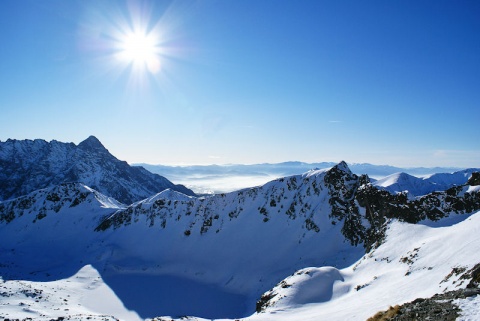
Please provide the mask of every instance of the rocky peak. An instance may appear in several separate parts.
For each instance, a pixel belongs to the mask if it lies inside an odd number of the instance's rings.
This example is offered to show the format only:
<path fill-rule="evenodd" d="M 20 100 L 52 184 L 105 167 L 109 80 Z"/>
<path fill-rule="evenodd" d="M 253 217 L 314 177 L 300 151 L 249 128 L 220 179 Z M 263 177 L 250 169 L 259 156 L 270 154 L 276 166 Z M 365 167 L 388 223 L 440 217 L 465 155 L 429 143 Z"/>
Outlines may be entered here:
<path fill-rule="evenodd" d="M 342 182 L 357 180 L 357 175 L 353 174 L 347 164 L 343 161 L 342 161 L 330 169 L 329 169 L 325 177 L 325 182 L 327 183 L 331 183 L 336 184 L 341 182 L 339 181 L 344 181 Z"/>
<path fill-rule="evenodd" d="M 358 185 L 358 176 L 352 173 L 346 163 L 342 161 L 327 171 L 325 175 L 324 180 L 330 192 L 331 198 L 340 198 L 344 200 L 348 200 L 352 198 Z"/>
<path fill-rule="evenodd" d="M 475 186 L 480 185 L 480 172 L 473 172 L 471 176 L 467 182 L 467 184 L 471 186 Z"/>
<path fill-rule="evenodd" d="M 93 188 L 106 195 L 113 197 L 123 203 L 131 204 L 168 188 L 189 195 L 195 195 L 192 191 L 181 185 L 175 185 L 164 177 L 149 172 L 142 168 L 132 167 L 125 162 L 119 160 L 113 156 L 109 152 L 95 136 L 91 136 L 77 145 L 53 141 L 49 143 L 43 140 L 25 140 L 21 141 L 11 140 L 0 144 L 0 200 L 6 200 L 24 195 L 36 190 L 57 185 L 66 182 L 79 182 Z"/>
<path fill-rule="evenodd" d="M 351 173 L 351 172 L 346 162 L 342 160 L 342 161 L 337 164 L 338 165 L 333 166 L 332 170 L 334 168 L 335 168 L 340 171 L 346 172 L 347 173 Z"/>
<path fill-rule="evenodd" d="M 105 152 L 109 152 L 95 136 L 91 135 L 86 139 L 80 143 L 79 143 L 78 147 L 83 150 L 88 151 Z"/>

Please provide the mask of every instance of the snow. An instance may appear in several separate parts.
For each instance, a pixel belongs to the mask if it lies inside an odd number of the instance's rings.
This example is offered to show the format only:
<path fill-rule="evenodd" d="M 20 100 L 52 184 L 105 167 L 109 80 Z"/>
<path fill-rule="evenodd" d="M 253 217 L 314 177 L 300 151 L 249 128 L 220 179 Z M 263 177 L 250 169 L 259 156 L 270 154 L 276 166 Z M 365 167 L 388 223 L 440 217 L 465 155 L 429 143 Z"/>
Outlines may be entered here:
<path fill-rule="evenodd" d="M 168 189 L 162 191 L 152 196 L 140 201 L 133 204 L 132 205 L 132 206 L 136 206 L 139 204 L 150 205 L 154 203 L 156 201 L 161 199 L 165 200 L 178 201 L 188 201 L 194 198 L 194 197 L 186 195 L 168 188 Z"/>
<path fill-rule="evenodd" d="M 480 190 L 480 185 L 476 185 L 478 186 L 469 186 L 466 192 L 470 193 L 475 192 L 479 192 Z"/>
<path fill-rule="evenodd" d="M 299 270 L 293 275 L 284 280 L 285 282 L 280 286 L 281 290 L 281 294 L 277 295 L 276 302 L 281 302 L 275 304 L 275 310 L 282 310 L 302 306 L 306 304 L 325 302 L 333 299 L 334 286 L 336 282 L 344 282 L 344 277 L 340 271 L 333 267 L 321 267 L 319 268 L 307 268 Z M 338 295 L 339 290 L 338 285 L 335 289 L 335 293 Z"/>
<path fill-rule="evenodd" d="M 122 320 L 137 321 L 143 320 L 134 312 L 128 311 L 112 290 L 102 280 L 97 270 L 90 265 L 86 265 L 73 276 L 63 279 L 47 282 L 6 280 L 0 283 L 0 318 L 14 317 L 20 319 L 33 317 L 37 320 L 49 320 L 67 315 L 79 320 L 100 320 L 94 317 L 106 315 L 114 316 Z M 106 320 L 102 316 L 101 320 Z"/>
<path fill-rule="evenodd" d="M 246 306 L 253 307 L 260 294 L 275 285 L 282 278 L 300 268 L 311 265 L 328 264 L 344 267 L 352 263 L 364 254 L 362 247 L 354 247 L 344 240 L 339 226 L 332 225 L 328 216 L 330 209 L 327 199 L 328 192 L 323 183 L 324 171 L 318 171 L 307 176 L 300 175 L 271 182 L 261 187 L 227 194 L 221 194 L 202 199 L 192 199 L 187 202 L 170 202 L 152 203 L 150 207 L 145 203 L 130 207 L 126 210 L 117 212 L 115 216 L 121 217 L 124 212 L 129 213 L 137 223 L 117 227 L 106 244 L 115 244 L 115 253 L 109 260 L 109 265 L 121 266 L 123 271 L 140 272 L 139 261 L 151 273 L 162 276 L 171 276 L 211 285 L 247 298 Z M 309 216 L 320 226 L 319 232 L 305 229 L 305 220 Z M 297 217 L 292 219 L 284 213 L 292 204 L 296 204 Z M 127 262 L 119 259 L 124 257 L 137 257 L 136 266 L 126 266 Z M 311 187 L 314 182 L 319 188 L 319 195 L 315 195 Z M 204 231 L 204 223 L 213 216 L 208 230 Z M 305 204 L 310 205 L 303 215 L 300 209 L 307 208 Z M 189 211 L 200 215 L 185 215 Z M 150 262 L 158 262 L 162 258 L 158 267 Z M 166 222 L 164 229 L 161 225 L 164 218 Z M 187 236 L 183 233 L 188 229 L 190 234 Z M 311 192 L 310 196 L 305 192 L 310 188 Z M 260 214 L 263 207 L 266 215 Z M 138 243 L 149 245 L 139 247 Z M 215 219 L 215 213 L 221 214 Z M 234 317 L 236 312 L 232 310 Z"/>
<path fill-rule="evenodd" d="M 341 283 L 341 287 L 332 286 L 332 299 L 305 306 L 287 308 L 289 304 L 271 307 L 264 313 L 253 315 L 248 320 L 316 320 L 322 319 L 337 320 L 364 320 L 381 310 L 386 310 L 390 306 L 411 301 L 420 297 L 430 297 L 436 293 L 465 286 L 458 275 L 447 278 L 453 267 L 462 267 L 468 269 L 479 263 L 478 252 L 480 241 L 478 237 L 480 230 L 480 211 L 458 224 L 437 228 L 398 222 L 392 222 L 389 228 L 386 242 L 351 266 L 338 271 L 344 280 L 336 279 L 334 285 Z M 462 313 L 463 320 L 478 320 L 479 296 L 459 301 L 465 309 Z M 288 302 L 290 288 L 283 289 L 279 287 L 279 296 L 286 295 L 284 301 Z M 319 287 L 318 295 L 325 294 L 325 288 Z M 305 281 L 301 279 L 298 286 L 301 290 L 300 284 Z M 333 282 L 330 277 L 327 284 Z M 290 282 L 288 277 L 285 281 Z"/>
<path fill-rule="evenodd" d="M 247 298 L 242 295 L 229 292 L 222 288 L 190 279 L 168 275 L 158 275 L 147 273 L 119 273 L 104 276 L 104 281 L 122 300 L 126 307 L 137 312 L 139 316 L 145 318 L 162 315 L 168 315 L 179 316 L 179 311 L 182 311 L 182 315 L 199 315 L 209 319 L 229 317 L 233 315 L 240 317 L 248 316 L 252 310 L 252 306 L 246 306 Z"/>
<path fill-rule="evenodd" d="M 393 193 L 403 192 L 407 192 L 413 196 L 424 195 L 441 188 L 432 183 L 417 177 L 404 173 L 397 173 L 388 176 L 384 178 L 378 180 L 373 183 L 375 186 L 383 188 Z"/>
<path fill-rule="evenodd" d="M 459 299 L 454 301 L 454 303 L 458 305 L 458 306 L 461 310 L 460 315 L 457 319 L 457 321 L 476 321 L 480 319 L 480 295 L 478 295 L 474 297 L 469 297 L 465 299 Z"/>
<path fill-rule="evenodd" d="M 372 183 L 374 185 L 384 189 L 392 193 L 407 192 L 412 197 L 425 195 L 434 191 L 443 191 L 453 186 L 459 186 L 465 184 L 474 171 L 479 171 L 479 169 L 467 169 L 465 170 L 459 171 L 452 173 L 441 173 L 419 177 L 414 176 L 403 172 L 396 173 L 379 179 Z"/>
<path fill-rule="evenodd" d="M 326 172 L 320 171 L 307 177 L 299 175 L 271 182 L 261 187 L 203 198 L 165 199 L 161 193 L 125 208 L 104 206 L 106 197 L 77 183 L 54 191 L 58 201 L 53 203 L 47 200 L 53 189 L 29 195 L 35 202 L 32 206 L 18 212 L 10 223 L 0 225 L 2 258 L 6 265 L 0 272 L 11 280 L 54 281 L 66 279 L 89 264 L 96 268 L 103 281 L 129 309 L 134 309 L 143 318 L 155 316 L 163 311 L 178 316 L 191 312 L 203 317 L 243 317 L 254 312 L 256 301 L 262 293 L 275 285 L 279 280 L 303 267 L 326 264 L 344 267 L 352 263 L 363 254 L 363 249 L 344 241 L 339 225 L 332 225 L 329 218 L 328 190 L 323 180 Z M 128 217 L 130 223 L 102 231 L 92 232 L 105 218 Z M 88 192 L 82 203 L 72 207 L 74 196 L 84 191 Z M 320 226 L 319 231 L 306 229 L 304 222 L 308 218 Z M 175 300 L 167 301 L 173 287 L 179 292 L 177 296 L 189 301 Z M 132 292 L 133 284 L 142 284 L 148 288 L 142 296 L 140 290 Z M 32 224 L 35 214 L 43 209 L 46 216 Z M 152 292 L 161 299 L 152 309 Z M 294 209 L 291 217 L 284 212 L 290 208 Z"/>
<path fill-rule="evenodd" d="M 430 225 L 428 221 L 414 225 L 396 221 L 390 221 L 385 243 L 365 255 L 364 248 L 352 246 L 341 234 L 341 225 L 331 224 L 328 186 L 323 179 L 329 170 L 314 170 L 305 174 L 279 179 L 255 188 L 203 198 L 195 198 L 168 190 L 126 207 L 110 198 L 82 184 L 67 184 L 34 192 L 24 198 L 3 202 L 2 207 L 29 199 L 29 205 L 21 209 L 16 206 L 14 220 L 0 224 L 0 318 L 35 318 L 42 321 L 67 316 L 80 320 L 105 318 L 137 321 L 163 315 L 196 315 L 191 320 L 209 319 L 276 320 L 364 320 L 389 306 L 467 286 L 459 274 L 452 274 L 452 269 L 461 267 L 465 272 L 479 262 L 478 253 L 480 246 L 480 212 L 463 215 L 453 215 Z M 464 309 L 462 318 L 471 319 L 478 313 L 478 298 L 457 301 Z M 263 313 L 255 313 L 255 303 L 263 293 L 275 294 Z M 107 217 L 129 220 L 101 231 L 93 231 Z M 307 217 L 320 227 L 318 232 L 306 228 Z M 286 216 L 286 209 L 294 207 L 294 217 Z M 465 192 L 479 191 L 479 187 L 465 187 Z M 35 218 L 40 211 L 46 212 L 42 219 Z M 336 167 L 347 171 L 346 163 Z M 54 194 L 60 201 L 50 201 Z"/>
<path fill-rule="evenodd" d="M 434 183 L 438 185 L 445 185 L 443 186 L 452 185 L 461 185 L 465 183 L 471 176 L 473 172 L 480 170 L 478 169 L 471 168 L 451 173 L 436 173 L 426 177 L 427 180 Z"/>
<path fill-rule="evenodd" d="M 480 212 L 471 217 L 474 222 L 467 222 L 441 229 L 441 237 L 434 236 L 436 229 L 421 227 L 417 229 L 407 224 L 395 222 L 390 228 L 387 242 L 376 251 L 367 255 L 351 267 L 339 270 L 333 267 L 307 268 L 300 270 L 285 280 L 289 286 L 284 288 L 280 295 L 285 296 L 282 303 L 270 308 L 266 312 L 243 317 L 243 321 L 322 320 L 364 320 L 378 311 L 385 309 L 392 305 L 410 301 L 418 297 L 427 297 L 441 290 L 438 285 L 456 289 L 453 279 L 442 283 L 452 266 L 457 266 L 458 259 L 452 260 L 452 250 L 438 258 L 438 254 L 445 248 L 435 242 L 456 235 L 460 232 L 469 232 L 465 227 L 479 223 Z M 193 314 L 203 308 L 207 311 L 212 311 L 227 304 L 236 303 L 228 297 L 215 297 L 216 306 L 209 306 L 202 296 L 210 293 L 198 292 L 193 285 L 177 279 L 149 278 L 148 274 L 131 276 L 118 275 L 112 279 L 103 278 L 93 266 L 86 265 L 71 277 L 51 282 L 17 281 L 12 280 L 0 281 L 0 292 L 2 296 L 0 303 L 0 318 L 34 318 L 41 321 L 68 316 L 78 320 L 113 320 L 113 316 L 121 320 L 139 321 L 144 319 L 139 314 L 128 309 L 129 301 L 121 302 L 117 293 L 123 291 L 128 292 L 132 300 L 148 309 L 147 302 L 155 298 L 162 298 L 159 302 L 167 313 L 170 300 L 180 300 L 197 304 L 187 306 Z M 461 316 L 456 320 L 477 320 L 480 312 L 480 296 L 453 301 L 461 308 Z M 412 265 L 402 263 L 400 259 L 413 253 L 405 250 L 422 246 Z M 476 259 L 468 259 L 474 250 L 464 252 L 461 257 L 463 266 L 471 266 Z M 389 242 L 404 241 L 414 236 L 414 239 L 399 248 Z M 472 244 L 472 236 L 465 241 L 474 247 L 479 243 Z M 436 266 L 431 270 L 421 268 L 427 262 L 427 266 Z M 461 235 L 453 240 L 454 249 Z M 407 269 L 413 271 L 408 276 L 404 275 Z M 207 319 L 189 318 L 191 320 L 208 320 Z M 123 290 L 119 290 L 117 286 L 123 286 Z M 431 241 L 430 246 L 424 241 Z M 357 285 L 364 286 L 357 290 Z"/>
<path fill-rule="evenodd" d="M 316 176 L 320 174 L 322 174 L 332 168 L 326 168 L 324 169 L 314 169 L 307 172 L 302 176 L 307 177 L 309 177 Z"/>

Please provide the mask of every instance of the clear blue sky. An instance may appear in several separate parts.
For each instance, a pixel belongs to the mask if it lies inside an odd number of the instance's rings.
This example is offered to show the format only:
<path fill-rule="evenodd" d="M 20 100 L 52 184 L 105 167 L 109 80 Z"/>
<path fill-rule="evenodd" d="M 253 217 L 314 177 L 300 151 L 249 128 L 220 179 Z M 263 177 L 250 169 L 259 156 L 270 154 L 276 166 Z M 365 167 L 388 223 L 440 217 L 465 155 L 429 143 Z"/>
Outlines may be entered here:
<path fill-rule="evenodd" d="M 290 0 L 146 1 L 2 0 L 0 6 L 0 139 L 39 139 L 78 143 L 91 135 L 97 136 L 113 154 L 122 160 L 158 164 L 263 163 L 296 160 L 308 162 L 329 161 L 365 162 L 403 166 L 439 166 L 480 167 L 480 1 L 298 1 Z M 145 61 L 120 59 L 129 33 L 148 35 L 156 64 L 152 70 Z"/>

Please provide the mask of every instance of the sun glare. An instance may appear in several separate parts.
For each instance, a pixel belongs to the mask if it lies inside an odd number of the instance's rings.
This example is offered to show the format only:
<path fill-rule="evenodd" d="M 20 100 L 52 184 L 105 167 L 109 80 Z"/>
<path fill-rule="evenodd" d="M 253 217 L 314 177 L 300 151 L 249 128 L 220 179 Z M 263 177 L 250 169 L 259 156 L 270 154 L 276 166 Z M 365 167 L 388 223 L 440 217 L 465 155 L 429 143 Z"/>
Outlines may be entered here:
<path fill-rule="evenodd" d="M 169 82 L 169 76 L 172 67 L 173 57 L 177 58 L 183 52 L 178 41 L 171 41 L 178 36 L 170 32 L 179 26 L 179 21 L 172 12 L 176 11 L 169 5 L 165 9 L 163 4 L 157 4 L 157 2 L 131 1 L 125 1 L 103 15 L 94 15 L 86 26 L 84 34 L 88 36 L 85 42 L 85 46 L 99 52 L 98 61 L 105 72 L 110 74 L 122 81 L 126 81 L 126 87 L 133 92 L 148 90 L 151 85 L 166 87 Z M 167 10 L 160 15 L 160 9 Z"/>
<path fill-rule="evenodd" d="M 147 34 L 139 32 L 133 32 L 125 35 L 121 41 L 120 50 L 119 54 L 122 60 L 132 64 L 134 68 L 139 69 L 147 68 L 152 73 L 157 73 L 160 68 L 159 48 L 157 45 L 157 39 L 151 34 Z"/>

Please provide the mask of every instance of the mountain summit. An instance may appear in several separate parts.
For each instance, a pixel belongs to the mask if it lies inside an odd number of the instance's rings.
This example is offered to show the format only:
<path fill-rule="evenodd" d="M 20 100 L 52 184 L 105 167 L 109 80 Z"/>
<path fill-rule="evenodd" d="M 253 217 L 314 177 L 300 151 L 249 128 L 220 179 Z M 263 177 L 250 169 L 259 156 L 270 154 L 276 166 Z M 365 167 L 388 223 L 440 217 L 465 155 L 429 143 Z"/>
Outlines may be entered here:
<path fill-rule="evenodd" d="M 167 179 L 157 174 L 153 174 L 141 167 L 133 167 L 126 163 L 115 158 L 102 144 L 96 137 L 90 136 L 79 144 L 65 143 L 54 141 L 48 142 L 39 139 L 33 140 L 14 140 L 10 139 L 5 142 L 0 142 L 0 200 L 5 200 L 21 196 L 42 188 L 54 186 L 67 182 L 78 182 L 91 187 L 126 204 L 130 204 L 145 198 L 169 188 L 187 195 L 195 195 L 192 191 L 181 185 L 175 185 Z"/>
<path fill-rule="evenodd" d="M 108 152 L 108 151 L 103 145 L 95 136 L 91 135 L 86 139 L 80 143 L 79 142 L 78 148 L 79 148 L 86 151 Z"/>

